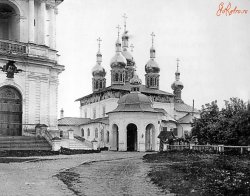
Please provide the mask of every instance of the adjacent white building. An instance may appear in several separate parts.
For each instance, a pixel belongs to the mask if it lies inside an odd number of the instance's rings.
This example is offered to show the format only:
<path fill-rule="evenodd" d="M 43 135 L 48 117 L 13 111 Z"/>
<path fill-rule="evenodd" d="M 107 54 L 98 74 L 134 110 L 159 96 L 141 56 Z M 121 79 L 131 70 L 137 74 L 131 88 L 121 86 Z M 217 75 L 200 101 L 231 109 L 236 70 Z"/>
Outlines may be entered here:
<path fill-rule="evenodd" d="M 64 0 L 1 0 L 0 3 L 0 90 L 0 136 L 11 135 L 24 135 L 27 130 L 34 129 L 35 124 L 45 124 L 51 129 L 57 129 L 57 120 L 58 84 L 58 76 L 64 69 L 63 65 L 58 64 L 58 53 L 56 49 L 56 24 L 57 6 Z"/>

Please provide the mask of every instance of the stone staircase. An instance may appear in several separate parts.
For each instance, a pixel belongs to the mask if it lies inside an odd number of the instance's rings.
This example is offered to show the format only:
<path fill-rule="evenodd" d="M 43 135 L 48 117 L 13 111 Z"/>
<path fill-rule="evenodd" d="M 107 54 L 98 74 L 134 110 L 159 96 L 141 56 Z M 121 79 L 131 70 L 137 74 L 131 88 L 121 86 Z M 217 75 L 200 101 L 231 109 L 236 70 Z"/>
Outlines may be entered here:
<path fill-rule="evenodd" d="M 48 142 L 42 137 L 26 136 L 3 136 L 5 137 L 0 137 L 0 151 L 20 150 L 23 150 L 44 151 L 42 150 L 47 151 L 52 150 L 52 148 Z"/>
<path fill-rule="evenodd" d="M 62 139 L 61 141 L 61 145 L 62 147 L 67 148 L 73 150 L 91 150 L 93 149 L 92 144 L 90 146 L 89 143 L 87 141 L 81 140 L 79 139 L 81 138 L 76 138 L 72 139 Z"/>

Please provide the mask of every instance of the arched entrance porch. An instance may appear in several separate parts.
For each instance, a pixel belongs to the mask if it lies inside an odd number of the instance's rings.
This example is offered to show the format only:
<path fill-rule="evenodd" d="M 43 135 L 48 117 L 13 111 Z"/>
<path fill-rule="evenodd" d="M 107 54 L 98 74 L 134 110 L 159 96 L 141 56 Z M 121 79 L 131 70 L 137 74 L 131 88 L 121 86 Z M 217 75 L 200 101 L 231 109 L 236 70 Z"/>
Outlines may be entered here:
<path fill-rule="evenodd" d="M 14 87 L 10 86 L 4 86 L 0 88 L 0 136 L 18 136 L 22 135 L 22 96 L 20 92 Z"/>
<path fill-rule="evenodd" d="M 148 151 L 155 151 L 155 128 L 153 124 L 149 124 L 146 126 L 145 139 L 145 150 Z"/>
<path fill-rule="evenodd" d="M 118 152 L 119 148 L 119 135 L 118 126 L 115 124 L 113 124 L 112 129 L 112 148 L 113 150 L 117 150 Z"/>
<path fill-rule="evenodd" d="M 128 123 L 127 130 L 127 151 L 137 151 L 137 126 L 135 124 L 131 123 L 129 125 Z"/>

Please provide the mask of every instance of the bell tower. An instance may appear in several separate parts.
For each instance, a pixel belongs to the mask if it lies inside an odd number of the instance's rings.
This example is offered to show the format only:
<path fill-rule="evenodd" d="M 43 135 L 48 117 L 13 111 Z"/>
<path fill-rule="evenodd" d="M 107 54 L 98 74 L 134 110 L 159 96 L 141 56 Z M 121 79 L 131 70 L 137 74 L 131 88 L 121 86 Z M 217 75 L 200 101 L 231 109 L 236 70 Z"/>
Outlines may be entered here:
<path fill-rule="evenodd" d="M 27 129 L 34 129 L 36 124 L 45 124 L 51 129 L 57 129 L 57 120 L 58 84 L 58 75 L 64 70 L 64 66 L 58 63 L 58 55 L 56 49 L 56 17 L 58 13 L 58 5 L 64 1 L 62 0 L 5 0 L 0 2 L 0 87 L 2 92 L 6 92 L 10 89 L 14 92 L 20 93 L 20 99 L 21 116 L 17 124 L 12 116 L 15 112 L 14 105 L 9 107 L 14 111 L 9 111 L 9 115 L 5 119 L 12 119 L 8 121 L 0 119 L 0 129 L 5 125 L 16 123 L 21 129 L 21 136 Z M 0 112 L 4 113 L 4 109 L 2 100 L 0 95 Z M 6 135 L 11 135 L 11 130 L 6 130 Z M 9 101 L 10 105 L 13 102 Z"/>

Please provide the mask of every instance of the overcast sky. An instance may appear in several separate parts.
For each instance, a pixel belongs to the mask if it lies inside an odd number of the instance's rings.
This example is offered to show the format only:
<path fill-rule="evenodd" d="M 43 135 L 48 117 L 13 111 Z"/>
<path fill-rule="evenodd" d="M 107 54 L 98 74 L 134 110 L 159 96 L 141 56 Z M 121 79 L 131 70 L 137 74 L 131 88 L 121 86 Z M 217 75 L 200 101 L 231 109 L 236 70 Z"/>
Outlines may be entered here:
<path fill-rule="evenodd" d="M 127 29 L 131 36 L 130 41 L 134 46 L 133 56 L 136 62 L 137 72 L 144 85 L 144 67 L 149 58 L 149 50 L 151 46 L 151 33 L 154 32 L 155 38 L 156 60 L 161 68 L 160 75 L 160 89 L 172 93 L 171 84 L 175 81 L 176 58 L 180 58 L 180 79 L 183 83 L 182 97 L 185 103 L 192 105 L 192 100 L 195 99 L 195 108 L 200 109 L 202 104 L 217 100 L 220 106 L 224 104 L 223 100 L 227 100 L 231 97 L 239 97 L 246 101 L 250 99 L 250 0 L 230 0 L 232 9 L 236 6 L 242 10 L 247 9 L 249 13 L 245 14 L 226 16 L 215 16 L 222 0 L 122 0 L 66 0 L 58 7 L 59 11 L 57 19 L 57 46 L 60 56 L 59 63 L 65 65 L 65 70 L 59 77 L 60 82 L 59 89 L 59 99 L 58 110 L 63 108 L 66 116 L 80 117 L 79 103 L 74 101 L 92 92 L 92 79 L 91 70 L 96 62 L 96 54 L 98 49 L 97 38 L 101 36 L 101 52 L 103 56 L 102 64 L 107 73 L 107 86 L 110 86 L 110 61 L 115 53 L 115 42 L 117 38 L 117 24 L 124 25 L 122 16 L 125 12 L 128 17 L 127 22 Z M 229 1 L 224 1 L 224 6 L 228 5 Z"/>

